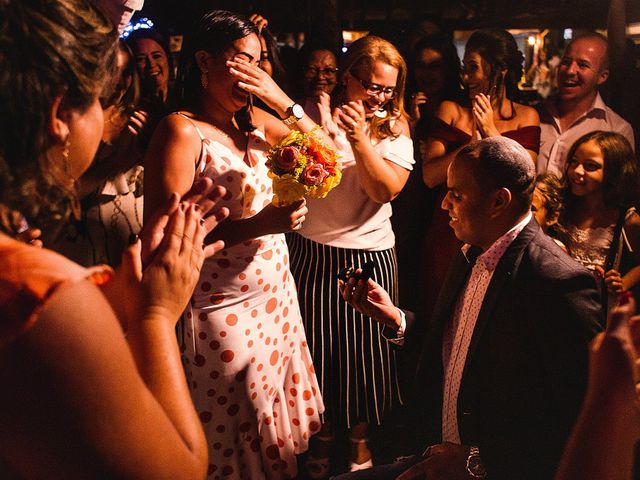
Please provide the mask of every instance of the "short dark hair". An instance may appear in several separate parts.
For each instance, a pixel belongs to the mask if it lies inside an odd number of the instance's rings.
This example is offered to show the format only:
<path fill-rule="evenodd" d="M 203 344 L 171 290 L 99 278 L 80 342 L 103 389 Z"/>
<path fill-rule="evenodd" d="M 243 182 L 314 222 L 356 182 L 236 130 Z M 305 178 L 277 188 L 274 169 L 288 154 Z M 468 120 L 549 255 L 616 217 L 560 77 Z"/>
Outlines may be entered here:
<path fill-rule="evenodd" d="M 53 103 L 57 97 L 62 97 L 62 105 L 69 110 L 84 112 L 93 104 L 116 71 L 117 33 L 110 20 L 84 0 L 30 0 L 5 0 L 0 2 L 0 102 L 3 114 L 0 123 L 0 204 L 23 214 L 32 225 L 42 227 L 64 219 L 69 215 L 71 201 L 75 194 L 73 186 L 60 184 L 60 177 L 64 178 L 64 166 L 47 158 L 46 152 L 54 145 L 48 131 L 50 123 L 49 116 Z"/>
<path fill-rule="evenodd" d="M 594 131 L 582 136 L 572 145 L 568 153 L 567 170 L 576 151 L 582 144 L 593 140 L 602 151 L 604 162 L 602 190 L 604 203 L 607 207 L 624 209 L 633 206 L 637 206 L 640 189 L 640 176 L 638 161 L 628 140 L 622 135 L 616 132 Z M 573 200 L 573 196 L 568 188 L 566 196 L 569 202 Z"/>
<path fill-rule="evenodd" d="M 527 211 L 531 206 L 532 197 L 535 186 L 536 169 L 531 157 L 525 148 L 514 140 L 501 136 L 494 136 L 472 143 L 463 148 L 457 155 L 456 159 L 467 159 L 472 161 L 472 168 L 473 176 L 481 187 L 488 191 L 495 191 L 501 188 L 508 189 L 517 203 L 522 207 L 522 211 Z"/>

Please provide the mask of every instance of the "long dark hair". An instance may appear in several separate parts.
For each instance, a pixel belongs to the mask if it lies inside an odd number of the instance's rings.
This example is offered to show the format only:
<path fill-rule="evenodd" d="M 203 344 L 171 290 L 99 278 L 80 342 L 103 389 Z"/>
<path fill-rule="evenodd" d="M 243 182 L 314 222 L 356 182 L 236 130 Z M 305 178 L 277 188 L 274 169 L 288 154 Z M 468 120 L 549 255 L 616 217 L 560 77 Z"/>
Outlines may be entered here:
<path fill-rule="evenodd" d="M 55 144 L 48 132 L 50 124 L 49 116 L 55 99 L 62 96 L 62 105 L 67 109 L 83 112 L 99 97 L 106 82 L 110 82 L 116 68 L 117 36 L 113 24 L 101 13 L 84 0 L 30 0 L 3 0 L 0 5 L 0 105 L 3 114 L 0 121 L 0 204 L 25 216 L 31 225 L 43 227 L 67 218 L 75 191 L 72 181 L 65 185 L 60 185 L 60 179 L 66 177 L 65 166 L 47 157 L 46 152 Z M 0 221 L 0 228 L 11 234 L 12 226 Z"/>
<path fill-rule="evenodd" d="M 407 92 L 414 92 L 418 90 L 413 73 L 415 72 L 416 60 L 423 50 L 433 50 L 441 55 L 444 67 L 445 77 L 441 99 L 457 102 L 461 102 L 463 93 L 460 74 L 460 60 L 455 46 L 450 39 L 439 35 L 425 37 L 417 43 L 411 53 L 408 64 L 409 70 L 412 74 L 407 78 Z"/>
<path fill-rule="evenodd" d="M 512 103 L 518 100 L 519 92 L 518 87 L 523 71 L 524 56 L 518 49 L 516 41 L 510 33 L 502 29 L 484 29 L 473 32 L 466 45 L 465 50 L 478 53 L 490 66 L 490 88 L 496 92 L 500 92 L 504 89 L 506 98 L 511 102 L 511 115 L 507 117 L 503 116 L 502 111 L 503 97 L 498 95 L 498 109 L 500 117 L 504 120 L 509 120 L 515 117 L 516 113 Z M 501 73 L 506 70 L 504 79 Z"/>
<path fill-rule="evenodd" d="M 582 136 L 572 145 L 568 153 L 565 178 L 572 158 L 579 147 L 585 143 L 593 140 L 601 150 L 604 160 L 602 189 L 605 206 L 624 210 L 632 206 L 638 206 L 638 200 L 640 193 L 640 171 L 638 165 L 638 161 L 628 140 L 618 132 L 594 131 Z M 575 197 L 567 186 L 566 191 L 567 204 L 575 204 Z"/>
<path fill-rule="evenodd" d="M 251 34 L 259 35 L 257 27 L 247 19 L 234 13 L 223 10 L 214 10 L 203 15 L 196 23 L 192 29 L 191 35 L 187 38 L 181 55 L 176 88 L 176 96 L 181 106 L 192 110 L 197 108 L 202 88 L 200 83 L 201 73 L 195 58 L 195 52 L 202 50 L 206 51 L 215 57 L 221 56 L 231 45 L 235 41 L 243 38 Z M 250 105 L 248 105 L 235 114 L 237 125 L 243 131 L 251 131 L 255 129 L 251 121 Z"/>

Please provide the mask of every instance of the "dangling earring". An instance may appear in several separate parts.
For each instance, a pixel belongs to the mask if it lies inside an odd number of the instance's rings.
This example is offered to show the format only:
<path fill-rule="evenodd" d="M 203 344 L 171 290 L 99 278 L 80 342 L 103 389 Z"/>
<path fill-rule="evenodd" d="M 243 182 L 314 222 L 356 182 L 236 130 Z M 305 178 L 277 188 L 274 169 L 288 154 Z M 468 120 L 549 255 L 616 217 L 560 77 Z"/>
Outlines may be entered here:
<path fill-rule="evenodd" d="M 203 89 L 206 89 L 208 85 L 208 81 L 207 70 L 202 70 L 201 73 L 201 85 Z"/>
<path fill-rule="evenodd" d="M 81 217 L 81 208 L 77 193 L 77 181 L 71 173 L 71 169 L 69 160 L 71 143 L 68 137 L 65 140 L 62 152 L 63 168 L 69 182 L 68 188 L 70 205 L 73 218 L 77 221 L 80 221 Z"/>
<path fill-rule="evenodd" d="M 384 119 L 388 116 L 388 112 L 385 108 L 381 107 L 381 108 L 374 112 L 374 114 L 377 118 Z"/>

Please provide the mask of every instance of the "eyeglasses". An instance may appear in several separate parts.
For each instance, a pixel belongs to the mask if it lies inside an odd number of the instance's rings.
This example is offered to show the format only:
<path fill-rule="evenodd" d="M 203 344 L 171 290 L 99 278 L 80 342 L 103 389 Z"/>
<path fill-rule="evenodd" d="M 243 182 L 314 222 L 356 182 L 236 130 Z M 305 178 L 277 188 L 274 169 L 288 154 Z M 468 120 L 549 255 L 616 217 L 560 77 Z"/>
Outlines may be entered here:
<path fill-rule="evenodd" d="M 377 84 L 366 81 L 361 79 L 355 75 L 351 71 L 351 76 L 358 80 L 368 95 L 375 96 L 380 95 L 378 94 L 383 93 L 385 97 L 390 98 L 394 96 L 396 92 L 396 87 L 387 87 Z"/>
<path fill-rule="evenodd" d="M 316 66 L 304 66 L 303 70 L 306 75 L 312 76 L 316 76 L 322 74 L 326 76 L 335 75 L 338 71 L 338 67 L 330 67 L 320 68 Z"/>

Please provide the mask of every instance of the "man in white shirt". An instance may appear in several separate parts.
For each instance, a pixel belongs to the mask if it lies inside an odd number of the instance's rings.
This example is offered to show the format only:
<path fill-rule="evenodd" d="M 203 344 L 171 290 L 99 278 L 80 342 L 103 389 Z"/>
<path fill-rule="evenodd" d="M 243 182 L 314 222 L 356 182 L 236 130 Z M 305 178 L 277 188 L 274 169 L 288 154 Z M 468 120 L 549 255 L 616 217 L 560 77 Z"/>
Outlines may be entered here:
<path fill-rule="evenodd" d="M 447 178 L 448 193 L 441 206 L 448 211 L 455 235 L 466 244 L 452 264 L 424 336 L 419 334 L 420 323 L 394 306 L 385 291 L 370 279 L 366 284 L 350 279 L 343 289 L 344 300 L 387 327 L 394 343 L 421 344 L 421 354 L 412 400 L 412 423 L 416 428 L 416 438 L 429 449 L 405 461 L 343 476 L 350 479 L 410 478 L 444 479 L 541 480 L 552 477 L 585 393 L 589 341 L 600 329 L 602 311 L 594 278 L 545 235 L 530 214 L 530 207 L 536 171 L 526 150 L 516 142 L 501 136 L 491 137 L 463 148 L 449 167 Z"/>
<path fill-rule="evenodd" d="M 609 76 L 608 53 L 608 44 L 605 37 L 597 33 L 588 33 L 577 37 L 568 45 L 558 68 L 558 92 L 555 97 L 546 101 L 540 109 L 541 133 L 541 141 L 537 164 L 538 173 L 550 172 L 562 177 L 565 173 L 568 152 L 573 143 L 583 135 L 596 130 L 613 131 L 622 134 L 634 146 L 634 135 L 631 125 L 607 106 L 598 92 L 598 86 L 603 84 Z"/>

